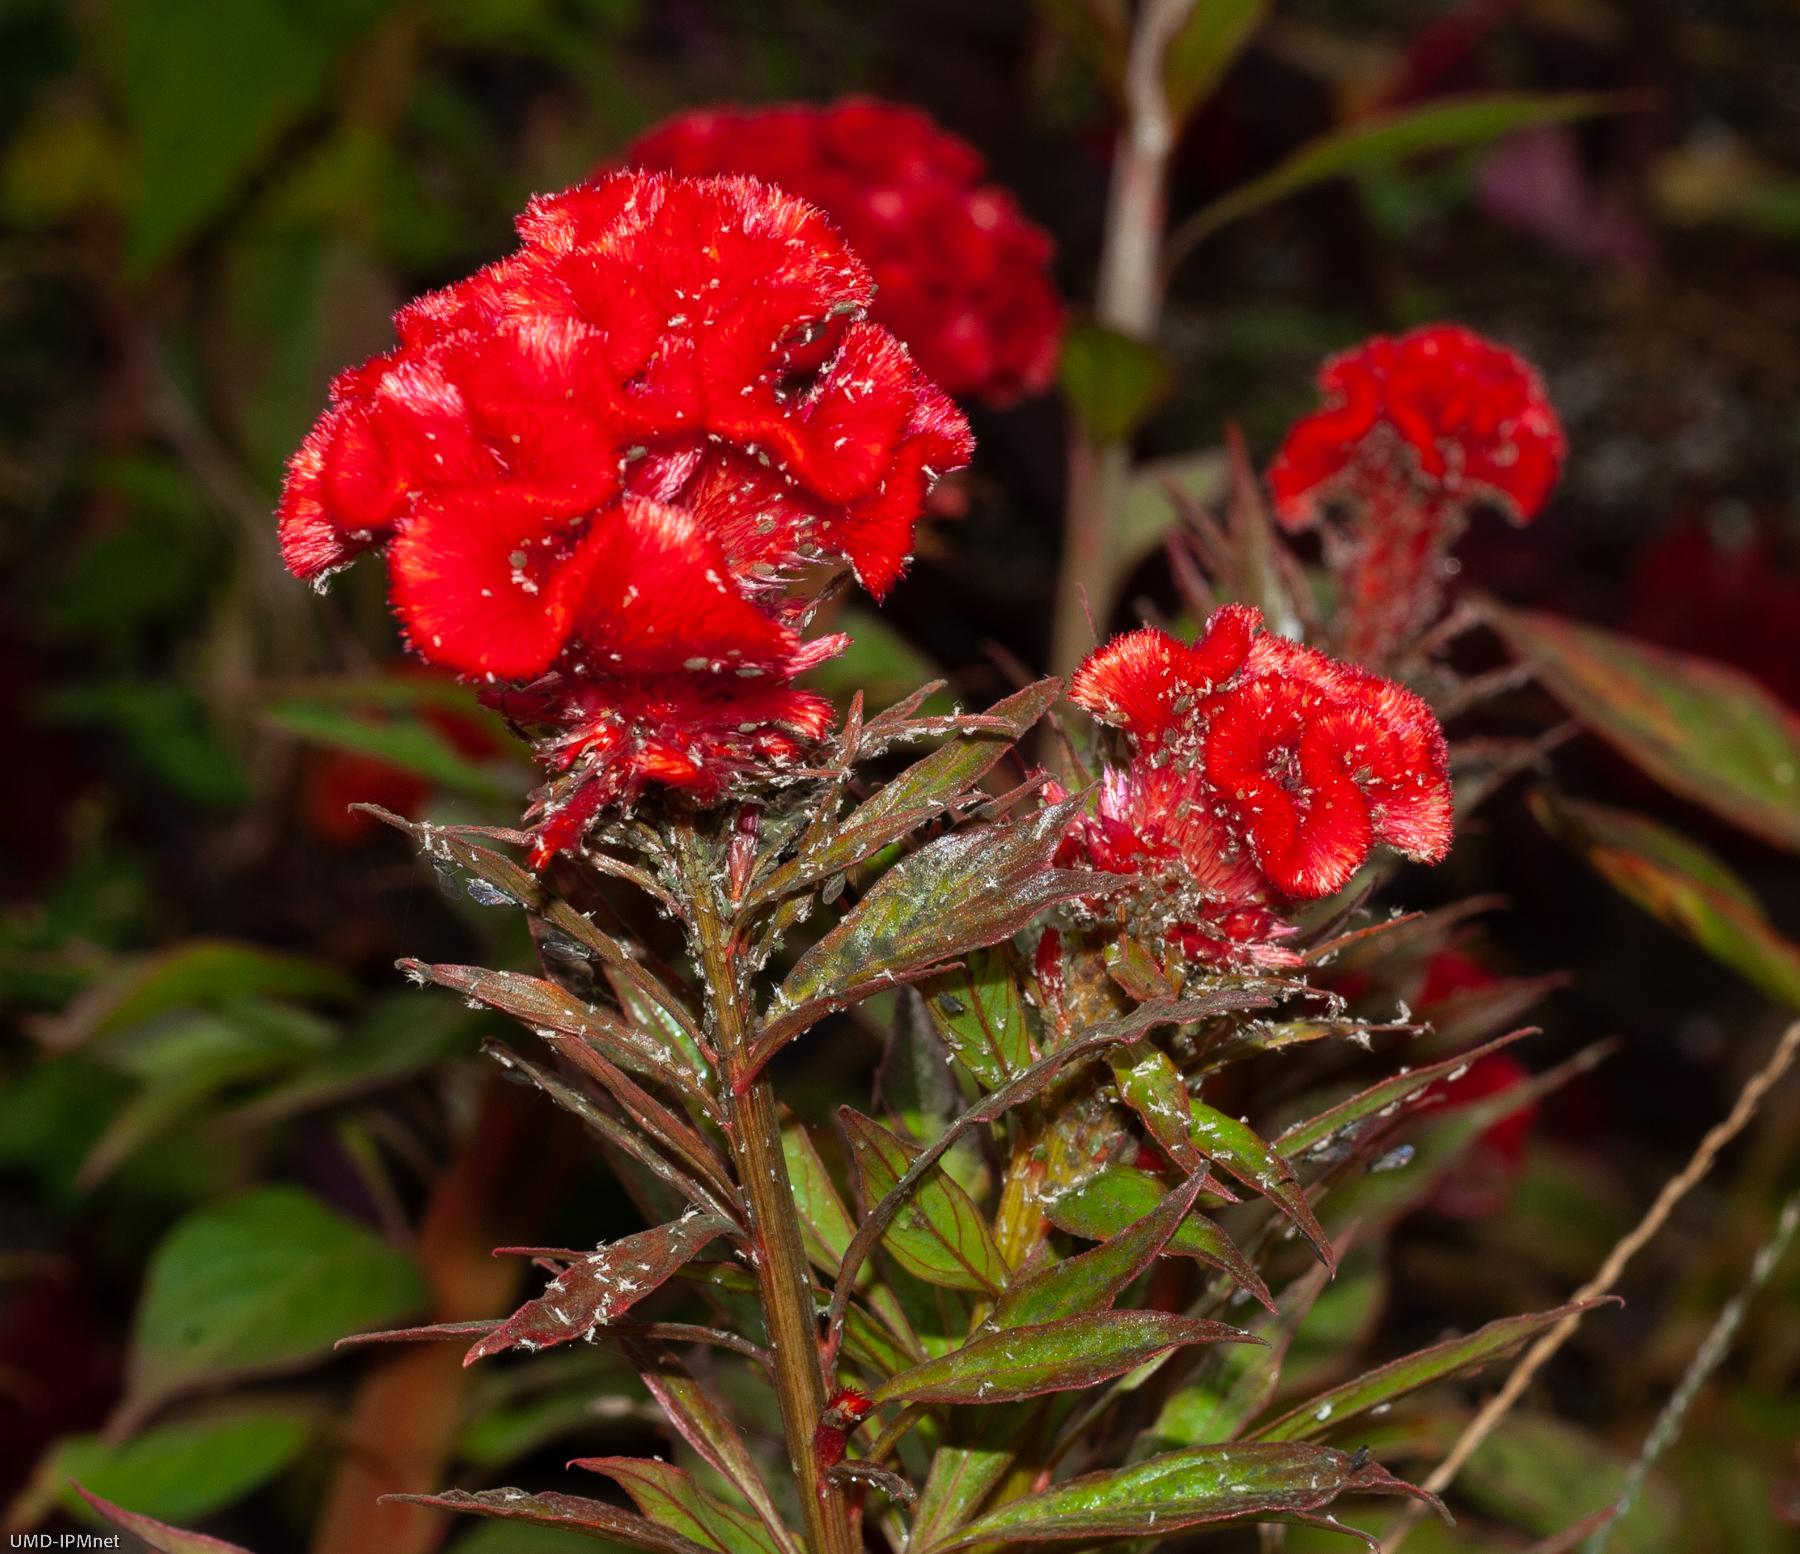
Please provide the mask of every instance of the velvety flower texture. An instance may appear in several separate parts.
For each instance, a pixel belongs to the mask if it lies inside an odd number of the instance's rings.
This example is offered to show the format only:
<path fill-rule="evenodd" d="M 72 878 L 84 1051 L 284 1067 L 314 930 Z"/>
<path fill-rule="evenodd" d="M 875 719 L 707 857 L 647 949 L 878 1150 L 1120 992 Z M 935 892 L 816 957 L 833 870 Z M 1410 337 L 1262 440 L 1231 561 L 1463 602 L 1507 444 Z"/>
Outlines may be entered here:
<path fill-rule="evenodd" d="M 518 223 L 523 246 L 513 255 L 399 313 L 398 348 L 338 377 L 327 409 L 292 461 L 279 512 L 282 552 L 295 573 L 317 579 L 373 548 L 386 551 L 393 604 L 411 646 L 427 661 L 491 683 L 490 700 L 536 732 L 538 754 L 563 777 L 544 797 L 541 855 L 576 841 L 595 810 L 657 781 L 717 799 L 740 772 L 793 760 L 830 725 L 829 703 L 789 683 L 842 640 L 802 641 L 807 604 L 788 592 L 801 567 L 845 563 L 879 596 L 901 575 L 924 499 L 938 475 L 965 462 L 972 448 L 964 419 L 887 331 L 861 318 L 874 290 L 867 270 L 817 209 L 748 178 L 693 179 L 625 172 L 534 201 Z"/>
<path fill-rule="evenodd" d="M 1323 897 L 1345 886 L 1378 843 L 1428 863 L 1444 858 L 1452 837 L 1451 795 L 1444 735 L 1429 707 L 1413 693 L 1310 648 L 1261 631 L 1260 611 L 1234 604 L 1218 610 L 1192 645 L 1149 627 L 1114 639 L 1087 658 L 1071 682 L 1071 699 L 1127 734 L 1130 764 L 1104 772 L 1097 813 L 1078 821 L 1069 838 L 1077 858 L 1098 869 L 1145 875 L 1144 886 L 1123 898 L 1138 928 L 1161 933 L 1198 960 L 1264 966 L 1294 963 L 1282 911 L 1291 900 Z"/>
<path fill-rule="evenodd" d="M 1378 662 L 1429 622 L 1439 605 L 1448 550 L 1473 504 L 1497 503 L 1519 524 L 1534 518 L 1554 486 L 1564 454 L 1564 437 L 1539 376 L 1519 356 L 1460 326 L 1434 324 L 1396 338 L 1378 337 L 1323 364 L 1317 382 L 1326 406 L 1294 424 L 1268 472 L 1277 515 L 1291 529 L 1316 524 L 1335 508 L 1342 516 L 1326 524 L 1327 556 L 1342 586 L 1339 637 L 1350 657 Z"/>
<path fill-rule="evenodd" d="M 879 288 L 871 315 L 911 346 L 923 368 L 951 393 L 1001 403 L 1048 388 L 1054 376 L 1065 312 L 1047 272 L 1053 250 L 1048 234 L 1025 218 L 1007 190 L 981 181 L 986 167 L 978 151 L 914 108 L 853 97 L 831 106 L 792 105 L 760 110 L 710 109 L 682 114 L 644 135 L 627 150 L 629 163 L 686 174 L 749 173 L 817 204 L 833 219 L 868 265 Z"/>

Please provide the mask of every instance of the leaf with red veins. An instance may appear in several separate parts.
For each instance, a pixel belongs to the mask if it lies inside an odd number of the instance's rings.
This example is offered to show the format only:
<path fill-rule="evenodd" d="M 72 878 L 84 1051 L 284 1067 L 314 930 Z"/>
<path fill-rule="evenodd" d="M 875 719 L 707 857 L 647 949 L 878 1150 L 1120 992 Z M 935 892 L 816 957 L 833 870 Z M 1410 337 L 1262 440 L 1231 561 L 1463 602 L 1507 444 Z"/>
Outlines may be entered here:
<path fill-rule="evenodd" d="M 574 632 L 595 657 L 593 668 L 626 674 L 659 674 L 680 671 L 717 673 L 748 666 L 767 669 L 780 665 L 799 647 L 797 635 L 738 593 L 722 549 L 691 511 L 626 497 L 614 513 L 598 521 L 587 597 Z"/>
<path fill-rule="evenodd" d="M 662 1285 L 714 1239 L 732 1228 L 722 1219 L 695 1211 L 679 1220 L 622 1238 L 566 1269 L 551 1282 L 543 1295 L 527 1303 L 469 1350 L 464 1365 L 512 1348 L 534 1350 L 579 1339 L 591 1339 L 597 1330 L 626 1312 Z"/>
<path fill-rule="evenodd" d="M 394 606 L 414 646 L 429 659 L 466 674 L 528 679 L 550 668 L 569 638 L 606 536 L 599 526 L 582 529 L 533 502 L 529 495 L 502 486 L 451 492 L 421 500 L 388 552 Z"/>

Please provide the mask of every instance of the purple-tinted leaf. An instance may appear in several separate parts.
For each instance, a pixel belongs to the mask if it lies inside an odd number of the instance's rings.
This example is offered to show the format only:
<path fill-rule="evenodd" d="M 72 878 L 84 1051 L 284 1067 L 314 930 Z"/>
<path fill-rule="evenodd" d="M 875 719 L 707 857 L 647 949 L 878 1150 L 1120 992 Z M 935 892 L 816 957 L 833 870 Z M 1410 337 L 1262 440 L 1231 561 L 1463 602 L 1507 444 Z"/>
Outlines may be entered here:
<path fill-rule="evenodd" d="M 963 953 L 1010 937 L 1050 904 L 1075 896 L 1102 894 L 1119 886 L 1116 877 L 1053 868 L 1050 860 L 1082 801 L 1073 798 L 1022 820 L 967 829 L 932 841 L 888 870 L 843 919 L 802 957 L 777 994 L 776 1014 L 830 1001 L 850 987 L 869 985 L 951 960 Z"/>
<path fill-rule="evenodd" d="M 1743 672 L 1552 615 L 1489 607 L 1488 615 L 1513 651 L 1533 664 L 1544 684 L 1575 716 L 1649 774 L 1677 792 L 1775 844 L 1800 850 L 1800 718 Z"/>
<path fill-rule="evenodd" d="M 929 1284 L 987 1294 L 997 1293 L 1010 1274 L 983 1215 L 961 1187 L 940 1170 L 926 1175 L 911 1198 L 892 1218 L 882 1242 L 900 1266 Z M 845 1106 L 838 1111 L 850 1143 L 865 1203 L 871 1206 L 892 1193 L 921 1151 L 872 1120 Z"/>
<path fill-rule="evenodd" d="M 1155 1210 L 1164 1196 L 1164 1186 L 1154 1176 L 1131 1167 L 1114 1165 L 1097 1172 L 1046 1205 L 1046 1214 L 1057 1228 L 1074 1235 L 1100 1241 L 1117 1235 Z M 1190 1213 L 1164 1245 L 1163 1254 L 1189 1256 L 1228 1275 L 1263 1304 L 1273 1310 L 1273 1299 L 1258 1272 L 1221 1227 L 1202 1216 Z"/>
<path fill-rule="evenodd" d="M 733 1228 L 722 1219 L 694 1212 L 678 1221 L 626 1236 L 563 1270 L 541 1296 L 527 1303 L 468 1351 L 464 1364 L 516 1347 L 529 1351 L 592 1336 L 594 1332 L 648 1296 L 717 1237 Z"/>
<path fill-rule="evenodd" d="M 250 1554 L 239 1545 L 206 1535 L 177 1528 L 123 1508 L 76 1484 L 74 1489 L 92 1509 L 107 1521 L 136 1537 L 155 1554 Z"/>
<path fill-rule="evenodd" d="M 605 1475 L 621 1486 L 644 1517 L 720 1554 L 745 1554 L 752 1549 L 765 1554 L 785 1554 L 785 1549 L 756 1518 L 716 1498 L 701 1488 L 684 1469 L 662 1460 L 619 1457 L 576 1458 L 569 1466 Z"/>
<path fill-rule="evenodd" d="M 988 1089 L 996 1088 L 1025 1070 L 1033 1060 L 1025 1007 L 1010 953 L 1004 945 L 968 953 L 962 966 L 919 986 L 932 1023 L 949 1049 L 976 1080 Z"/>
<path fill-rule="evenodd" d="M 792 1554 L 798 1554 L 791 1534 L 787 1531 L 742 1436 L 708 1389 L 703 1388 L 671 1352 L 627 1341 L 625 1348 L 645 1385 L 676 1430 L 707 1463 L 725 1477 L 750 1504 L 771 1534 Z"/>
<path fill-rule="evenodd" d="M 1551 973 L 1533 977 L 1502 978 L 1485 985 L 1461 989 L 1434 1001 L 1418 1015 L 1436 1033 L 1438 1047 L 1458 1049 L 1467 1047 L 1515 1026 L 1519 1018 L 1571 979 L 1564 973 Z"/>
<path fill-rule="evenodd" d="M 584 1003 L 555 983 L 532 976 L 471 966 L 427 963 L 406 958 L 399 968 L 415 978 L 429 981 L 509 1016 L 550 1042 L 589 1043 L 625 1070 L 673 1085 L 692 1096 L 705 1096 L 705 1091 L 684 1050 L 638 1028 L 613 1011 Z"/>
<path fill-rule="evenodd" d="M 397 1502 L 532 1524 L 591 1532 L 659 1554 L 716 1554 L 715 1550 L 647 1519 L 601 1501 L 559 1493 L 529 1493 L 512 1487 L 470 1493 L 456 1489 L 438 1494 L 396 1494 L 382 1497 L 382 1503 Z"/>
<path fill-rule="evenodd" d="M 1279 1156 L 1291 1161 L 1332 1146 L 1351 1146 L 1364 1126 L 1389 1124 L 1405 1108 L 1420 1102 L 1434 1083 L 1455 1079 L 1477 1060 L 1533 1033 L 1528 1029 L 1516 1031 L 1469 1052 L 1415 1069 L 1403 1068 L 1398 1073 L 1285 1131 L 1274 1142 Z"/>
<path fill-rule="evenodd" d="M 1468 1335 L 1442 1342 L 1374 1369 L 1308 1400 L 1253 1433 L 1252 1440 L 1299 1441 L 1327 1432 L 1344 1421 L 1426 1385 L 1473 1370 L 1509 1352 L 1568 1317 L 1593 1309 L 1605 1301 L 1589 1300 L 1546 1311 L 1496 1320 Z"/>
<path fill-rule="evenodd" d="M 1201 1153 L 1239 1182 L 1270 1200 L 1292 1221 L 1328 1268 L 1334 1266 L 1334 1252 L 1289 1162 L 1245 1124 L 1196 1099 L 1190 1103 L 1193 1142 Z"/>
<path fill-rule="evenodd" d="M 1245 1443 L 1194 1448 L 1156 1456 L 1129 1467 L 1089 1474 L 1009 1503 L 962 1527 L 953 1537 L 920 1554 L 942 1554 L 977 1544 L 1165 1536 L 1188 1528 L 1318 1512 L 1346 1493 L 1404 1494 L 1437 1505 L 1436 1501 L 1377 1466 L 1331 1448 L 1289 1443 Z"/>
<path fill-rule="evenodd" d="M 1060 681 L 1048 678 L 1003 699 L 988 710 L 986 726 L 959 734 L 905 770 L 837 823 L 812 826 L 797 853 L 752 888 L 744 905 L 751 909 L 845 870 L 946 811 L 969 791 L 1041 717 L 1060 693 Z"/>
<path fill-rule="evenodd" d="M 956 1350 L 890 1377 L 870 1394 L 877 1404 L 896 1402 L 939 1404 L 1010 1403 L 1047 1393 L 1088 1387 L 1120 1375 L 1172 1349 L 1196 1343 L 1253 1342 L 1249 1335 L 1230 1325 L 1155 1311 L 1104 1311 L 980 1335 Z"/>
<path fill-rule="evenodd" d="M 379 1344 L 458 1340 L 480 1337 L 500 1327 L 502 1319 L 481 1319 L 433 1324 L 399 1329 L 382 1330 L 350 1335 L 336 1341 L 334 1349 L 343 1350 Z"/>
<path fill-rule="evenodd" d="M 1205 1180 L 1198 1172 L 1187 1181 L 1169 1192 L 1153 1210 L 1091 1250 L 1016 1278 L 1003 1293 L 991 1318 L 992 1325 L 1003 1328 L 1045 1323 L 1068 1316 L 1108 1309 L 1123 1291 L 1151 1265 L 1187 1219 Z"/>

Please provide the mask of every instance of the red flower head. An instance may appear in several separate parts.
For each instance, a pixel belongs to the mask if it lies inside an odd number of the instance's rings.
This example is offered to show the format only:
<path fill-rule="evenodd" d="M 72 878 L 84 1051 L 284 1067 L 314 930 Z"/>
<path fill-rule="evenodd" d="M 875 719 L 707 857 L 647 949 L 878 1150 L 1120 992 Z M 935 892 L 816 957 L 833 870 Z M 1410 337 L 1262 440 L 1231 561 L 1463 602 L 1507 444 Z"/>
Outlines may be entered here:
<path fill-rule="evenodd" d="M 1519 356 L 1461 327 L 1436 324 L 1396 338 L 1378 337 L 1325 363 L 1317 381 L 1327 405 L 1293 426 L 1268 472 L 1277 515 L 1291 529 L 1318 523 L 1327 507 L 1346 511 L 1345 525 L 1328 528 L 1328 555 L 1344 585 L 1344 642 L 1357 659 L 1376 659 L 1428 623 L 1439 602 L 1445 555 L 1472 504 L 1496 502 L 1521 524 L 1536 516 L 1556 481 L 1564 453 L 1564 438 L 1539 376 Z"/>
<path fill-rule="evenodd" d="M 1287 901 L 1326 896 L 1346 884 L 1378 843 L 1428 863 L 1443 859 L 1451 842 L 1452 816 L 1445 741 L 1434 715 L 1419 697 L 1372 674 L 1261 630 L 1261 612 L 1234 604 L 1217 611 L 1192 646 L 1149 627 L 1115 639 L 1086 659 L 1071 682 L 1070 697 L 1098 717 L 1125 730 L 1133 751 L 1129 766 L 1105 773 L 1097 814 L 1079 821 L 1071 839 L 1093 868 L 1165 876 L 1164 927 L 1183 949 L 1199 958 L 1267 964 L 1292 963 L 1279 913 Z"/>
<path fill-rule="evenodd" d="M 916 109 L 864 99 L 847 99 L 829 107 L 799 105 L 754 111 L 715 109 L 686 113 L 645 134 L 627 150 L 627 162 L 689 175 L 743 173 L 769 181 L 817 205 L 831 217 L 867 264 L 879 289 L 872 316 L 911 346 L 923 368 L 953 394 L 1003 403 L 1046 389 L 1054 378 L 1064 310 L 1047 272 L 1053 251 L 1048 235 L 1024 217 L 1006 190 L 980 181 L 985 168 L 979 152 Z"/>
<path fill-rule="evenodd" d="M 656 780 L 716 799 L 739 772 L 790 758 L 829 725 L 830 705 L 789 682 L 842 641 L 802 642 L 806 604 L 786 596 L 797 569 L 820 561 L 844 563 L 877 595 L 903 571 L 921 505 L 937 475 L 964 462 L 972 449 L 964 419 L 886 331 L 859 318 L 873 291 L 867 271 L 816 209 L 747 178 L 688 180 L 629 172 L 535 200 L 521 219 L 519 252 L 398 314 L 399 347 L 336 380 L 330 405 L 291 463 L 279 513 L 283 554 L 298 576 L 319 578 L 373 547 L 386 549 L 393 602 L 411 646 L 430 662 L 498 684 L 491 696 L 510 714 L 548 729 L 538 753 L 569 777 L 546 801 L 546 848 L 571 844 L 595 810 Z"/>

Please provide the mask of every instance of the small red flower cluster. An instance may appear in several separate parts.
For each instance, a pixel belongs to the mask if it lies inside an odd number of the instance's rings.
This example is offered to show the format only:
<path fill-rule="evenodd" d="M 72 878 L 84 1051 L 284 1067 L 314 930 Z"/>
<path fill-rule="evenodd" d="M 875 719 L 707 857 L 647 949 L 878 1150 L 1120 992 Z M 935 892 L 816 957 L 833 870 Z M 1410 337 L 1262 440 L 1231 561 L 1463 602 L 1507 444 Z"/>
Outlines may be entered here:
<path fill-rule="evenodd" d="M 951 393 L 1002 404 L 1049 387 L 1054 375 L 1065 311 L 1047 273 L 1053 247 L 1046 233 L 1023 216 L 1009 192 L 981 180 L 985 167 L 979 152 L 916 109 L 859 98 L 824 107 L 795 105 L 757 111 L 711 109 L 683 114 L 644 135 L 627 152 L 628 162 L 684 174 L 746 174 L 766 180 L 818 205 L 833 219 L 868 265 L 880 289 L 872 316 L 911 346 L 923 368 Z"/>
<path fill-rule="evenodd" d="M 966 462 L 972 447 L 964 418 L 887 331 L 861 319 L 875 289 L 867 270 L 817 209 L 748 178 L 696 179 L 624 172 L 533 202 L 519 222 L 520 251 L 397 315 L 398 348 L 338 377 L 329 406 L 291 463 L 279 513 L 283 553 L 295 573 L 317 579 L 373 548 L 386 548 L 393 603 L 412 648 L 434 664 L 501 683 L 491 697 L 509 716 L 545 729 L 538 754 L 566 777 L 546 799 L 540 856 L 574 843 L 598 808 L 659 781 L 713 800 L 745 769 L 792 760 L 830 725 L 830 703 L 790 683 L 843 640 L 802 641 L 807 603 L 788 594 L 799 567 L 844 562 L 879 596 L 901 575 L 924 501 L 937 476 Z"/>
<path fill-rule="evenodd" d="M 1261 629 L 1260 611 L 1234 604 L 1217 611 L 1192 646 L 1150 627 L 1116 638 L 1084 661 L 1070 685 L 1071 699 L 1128 735 L 1133 752 L 1128 766 L 1106 770 L 1097 814 L 1078 820 L 1069 838 L 1070 857 L 1101 870 L 1145 875 L 1144 887 L 1126 897 L 1139 929 L 1162 934 L 1195 959 L 1245 965 L 1293 964 L 1280 909 L 1290 900 L 1325 897 L 1347 883 L 1378 843 L 1427 863 L 1442 860 L 1451 842 L 1452 810 L 1445 740 L 1435 717 L 1421 698 L 1378 677 Z"/>
<path fill-rule="evenodd" d="M 1333 506 L 1347 510 L 1347 523 L 1327 527 L 1328 555 L 1344 589 L 1341 637 L 1351 657 L 1376 662 L 1428 623 L 1439 604 L 1446 554 L 1473 503 L 1497 502 L 1520 524 L 1536 515 L 1555 484 L 1564 452 L 1563 435 L 1540 378 L 1519 356 L 1459 326 L 1436 324 L 1397 338 L 1379 337 L 1324 363 L 1317 383 L 1327 405 L 1294 425 L 1268 472 L 1277 515 L 1290 529 L 1313 525 Z"/>

